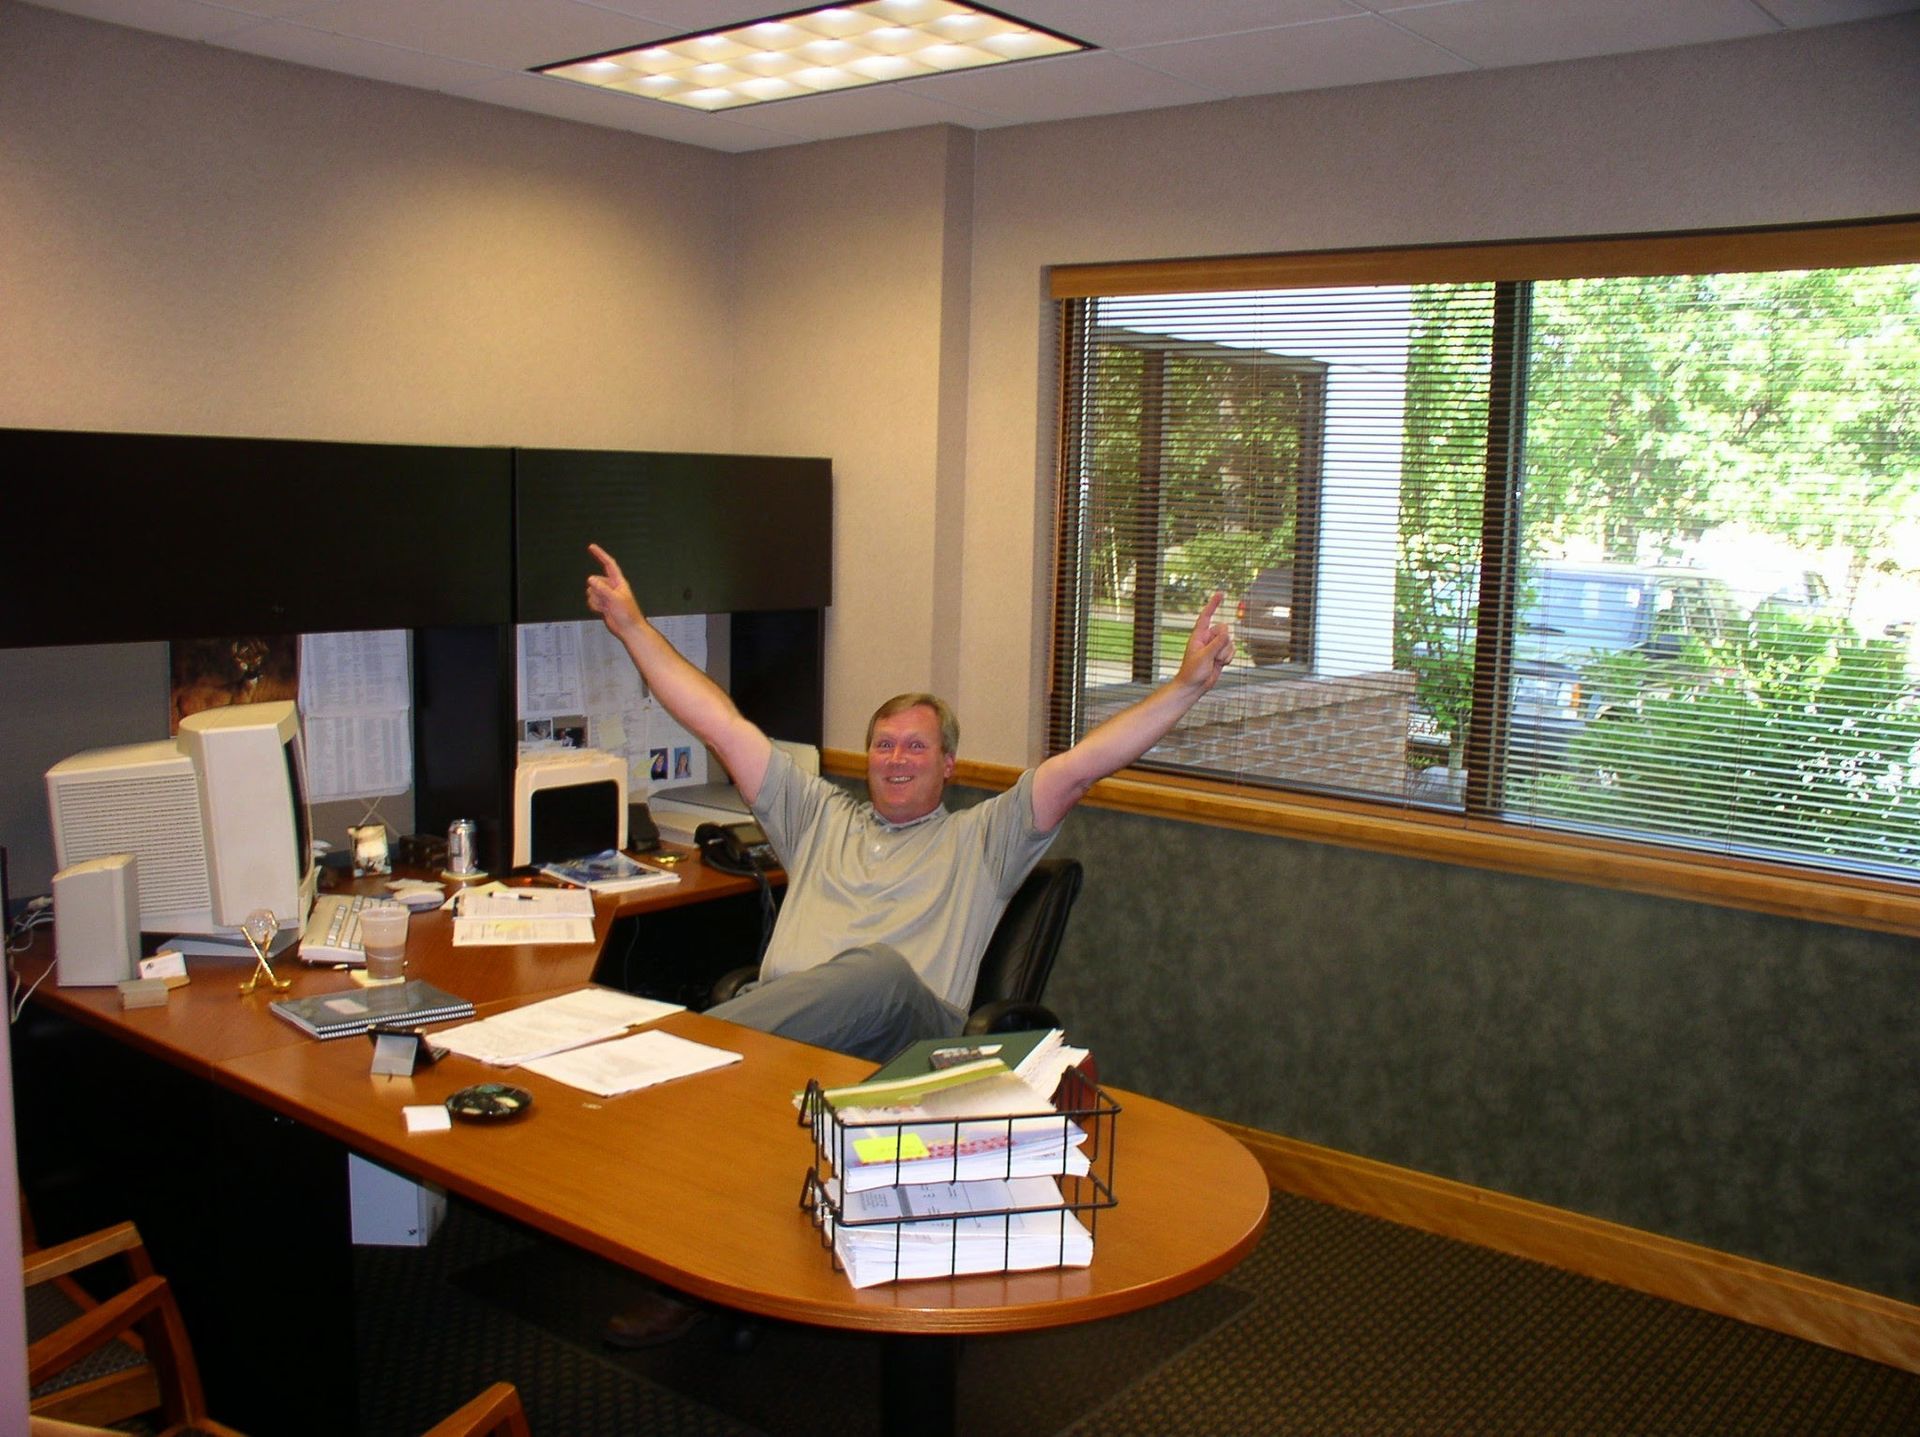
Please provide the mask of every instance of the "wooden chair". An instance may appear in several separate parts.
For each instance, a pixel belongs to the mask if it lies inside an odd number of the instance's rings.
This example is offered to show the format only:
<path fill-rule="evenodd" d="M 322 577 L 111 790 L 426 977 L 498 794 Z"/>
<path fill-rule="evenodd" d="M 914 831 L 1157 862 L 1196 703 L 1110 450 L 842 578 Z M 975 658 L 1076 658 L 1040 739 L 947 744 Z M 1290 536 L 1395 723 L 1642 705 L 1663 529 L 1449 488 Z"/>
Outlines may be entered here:
<path fill-rule="evenodd" d="M 101 1300 L 76 1280 L 75 1273 L 120 1258 L 129 1282 L 153 1276 L 153 1267 L 134 1223 L 122 1223 L 45 1249 L 37 1246 L 23 1207 L 23 1264 L 29 1342 L 48 1338 L 99 1305 Z M 125 1333 L 95 1348 L 84 1362 L 77 1359 L 43 1381 L 30 1382 L 30 1412 L 43 1417 L 75 1423 L 110 1424 L 160 1408 L 161 1398 L 157 1377 L 137 1338 Z"/>
<path fill-rule="evenodd" d="M 165 1278 L 148 1274 L 113 1296 L 84 1311 L 54 1333 L 28 1345 L 28 1378 L 30 1387 L 41 1385 L 127 1333 L 138 1336 L 158 1383 L 162 1428 L 157 1437 L 176 1437 L 184 1432 L 214 1434 L 218 1437 L 242 1437 L 237 1432 L 212 1420 L 207 1412 L 197 1368 L 179 1311 Z"/>
<path fill-rule="evenodd" d="M 156 1437 L 244 1437 L 208 1416 L 197 1367 L 177 1304 L 164 1279 L 157 1275 L 134 1223 L 127 1222 L 47 1248 L 37 1246 L 33 1224 L 22 1204 L 23 1270 L 29 1309 L 28 1379 L 30 1394 L 29 1437 L 123 1437 L 106 1425 L 158 1410 L 165 1425 Z M 498 1382 L 431 1428 L 423 1437 L 532 1437 L 515 1386 Z M 124 1258 L 130 1284 L 111 1297 L 99 1298 L 76 1282 L 72 1274 L 116 1257 Z M 132 1358 L 103 1364 L 100 1357 L 117 1351 Z"/>
<path fill-rule="evenodd" d="M 496 1383 L 430 1429 L 422 1437 L 532 1437 L 516 1388 L 509 1382 Z"/>
<path fill-rule="evenodd" d="M 79 1316 L 48 1338 L 30 1345 L 28 1353 L 29 1383 L 39 1384 L 127 1332 L 138 1331 L 158 1382 L 163 1425 L 156 1437 L 244 1437 L 241 1433 L 209 1417 L 191 1347 L 173 1295 L 162 1277 L 149 1275 Z M 532 1437 L 516 1390 L 510 1383 L 497 1383 L 431 1428 L 425 1437 Z M 29 1420 L 29 1437 L 117 1437 L 108 1429 L 34 1414 Z"/>

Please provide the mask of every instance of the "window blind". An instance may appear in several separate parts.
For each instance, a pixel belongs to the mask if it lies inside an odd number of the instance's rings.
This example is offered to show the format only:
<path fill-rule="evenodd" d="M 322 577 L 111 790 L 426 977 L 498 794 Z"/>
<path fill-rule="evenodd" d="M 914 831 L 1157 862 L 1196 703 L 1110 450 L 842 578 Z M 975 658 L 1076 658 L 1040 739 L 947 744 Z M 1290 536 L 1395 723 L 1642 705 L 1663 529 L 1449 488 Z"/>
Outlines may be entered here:
<path fill-rule="evenodd" d="M 1907 877 L 1920 861 L 1920 226 L 1902 222 L 1834 229 L 1078 269 L 1055 274 L 1061 337 L 1060 536 L 1049 741 L 1057 750 L 1173 671 L 1197 610 L 1217 590 L 1241 651 L 1220 685 L 1140 766 L 1659 845 Z"/>

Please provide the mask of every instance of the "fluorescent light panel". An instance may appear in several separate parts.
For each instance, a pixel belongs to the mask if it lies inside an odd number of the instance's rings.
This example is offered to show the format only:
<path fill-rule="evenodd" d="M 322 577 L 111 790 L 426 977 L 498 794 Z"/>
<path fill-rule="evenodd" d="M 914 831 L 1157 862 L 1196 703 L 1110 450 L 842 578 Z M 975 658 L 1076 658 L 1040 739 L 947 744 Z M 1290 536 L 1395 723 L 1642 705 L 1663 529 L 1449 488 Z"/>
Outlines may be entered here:
<path fill-rule="evenodd" d="M 851 4 L 816 8 L 623 50 L 536 67 L 534 72 L 709 112 L 1084 50 L 1087 44 L 957 0 L 864 0 Z"/>

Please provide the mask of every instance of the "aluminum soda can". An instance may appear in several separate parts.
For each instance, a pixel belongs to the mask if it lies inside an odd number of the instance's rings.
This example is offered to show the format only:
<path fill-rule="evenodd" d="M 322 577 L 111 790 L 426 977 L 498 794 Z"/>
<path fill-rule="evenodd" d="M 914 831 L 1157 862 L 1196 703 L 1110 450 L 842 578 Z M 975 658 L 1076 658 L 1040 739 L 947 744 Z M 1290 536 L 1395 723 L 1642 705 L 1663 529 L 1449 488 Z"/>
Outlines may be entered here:
<path fill-rule="evenodd" d="M 477 823 L 471 819 L 456 819 L 449 826 L 447 837 L 447 871 L 454 875 L 470 875 L 478 872 L 477 842 Z"/>

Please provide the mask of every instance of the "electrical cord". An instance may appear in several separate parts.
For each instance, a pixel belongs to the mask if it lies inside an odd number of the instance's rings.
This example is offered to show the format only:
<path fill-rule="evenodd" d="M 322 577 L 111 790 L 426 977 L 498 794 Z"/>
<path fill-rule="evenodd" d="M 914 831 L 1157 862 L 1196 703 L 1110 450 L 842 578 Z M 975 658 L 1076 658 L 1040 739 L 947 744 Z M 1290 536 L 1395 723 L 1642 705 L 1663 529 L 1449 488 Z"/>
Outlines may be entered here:
<path fill-rule="evenodd" d="M 27 1001 L 52 968 L 52 964 L 22 993 L 20 976 L 13 964 L 13 959 L 27 950 L 34 930 L 51 922 L 53 918 L 52 897 L 42 895 L 29 900 L 19 917 L 13 921 L 7 932 L 5 946 L 9 984 L 8 1023 L 17 1024 Z"/>

